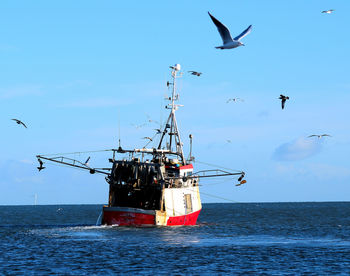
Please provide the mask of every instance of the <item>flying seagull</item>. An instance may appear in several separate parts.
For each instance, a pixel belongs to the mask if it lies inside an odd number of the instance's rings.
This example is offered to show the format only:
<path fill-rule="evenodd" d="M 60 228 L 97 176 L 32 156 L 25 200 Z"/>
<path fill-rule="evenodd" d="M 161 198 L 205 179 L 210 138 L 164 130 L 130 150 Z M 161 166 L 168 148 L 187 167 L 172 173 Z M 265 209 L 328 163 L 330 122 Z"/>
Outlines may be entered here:
<path fill-rule="evenodd" d="M 26 129 L 28 127 L 21 121 L 17 119 L 10 119 L 13 120 L 18 124 L 22 124 Z"/>
<path fill-rule="evenodd" d="M 162 133 L 161 129 L 153 129 L 156 130 L 157 134 L 161 134 Z"/>
<path fill-rule="evenodd" d="M 191 71 L 187 71 L 190 73 L 193 75 L 194 75 L 199 77 L 202 73 L 203 72 Z"/>
<path fill-rule="evenodd" d="M 138 125 L 134 124 L 130 124 L 133 126 L 137 129 L 144 127 L 146 124 L 147 123 L 145 123 Z"/>
<path fill-rule="evenodd" d="M 38 158 L 38 161 L 40 165 L 38 165 L 40 166 L 36 168 L 39 170 L 39 172 L 43 169 L 45 169 L 45 167 L 43 167 L 43 161 L 42 160 Z"/>
<path fill-rule="evenodd" d="M 321 12 L 324 13 L 330 14 L 334 11 L 336 10 L 330 9 L 329 10 L 325 10 Z"/>
<path fill-rule="evenodd" d="M 289 100 L 289 97 L 287 96 L 285 96 L 281 94 L 279 98 L 280 100 L 281 98 L 282 108 L 283 110 L 285 105 L 286 100 Z"/>
<path fill-rule="evenodd" d="M 320 139 L 320 138 L 328 136 L 328 137 L 332 137 L 332 136 L 327 134 L 317 135 L 313 134 L 315 135 L 311 135 L 307 137 L 309 138 L 312 137 L 316 137 Z"/>
<path fill-rule="evenodd" d="M 232 101 L 234 102 L 241 101 L 243 102 L 244 100 L 240 98 L 231 98 L 227 100 L 226 103 L 228 103 Z"/>
<path fill-rule="evenodd" d="M 143 137 L 143 139 L 150 139 L 148 140 L 153 141 L 153 139 L 149 137 Z"/>
<path fill-rule="evenodd" d="M 252 26 L 252 24 L 239 35 L 232 39 L 229 29 L 208 12 L 209 15 L 212 20 L 216 26 L 223 41 L 223 45 L 215 47 L 217 49 L 230 49 L 235 48 L 240 46 L 244 46 L 244 44 L 240 42 L 240 40 L 251 32 Z"/>

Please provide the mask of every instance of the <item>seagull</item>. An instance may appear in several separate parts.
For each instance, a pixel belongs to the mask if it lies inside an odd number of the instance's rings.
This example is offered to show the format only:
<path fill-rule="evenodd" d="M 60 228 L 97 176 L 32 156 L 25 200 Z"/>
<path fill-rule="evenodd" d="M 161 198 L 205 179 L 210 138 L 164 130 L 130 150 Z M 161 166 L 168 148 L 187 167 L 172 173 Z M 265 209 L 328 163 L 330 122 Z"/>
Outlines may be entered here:
<path fill-rule="evenodd" d="M 231 143 L 231 140 L 227 139 L 226 141 L 227 143 Z"/>
<path fill-rule="evenodd" d="M 208 12 L 209 15 L 216 26 L 218 30 L 223 41 L 223 45 L 214 48 L 219 49 L 230 49 L 235 48 L 240 46 L 244 46 L 244 44 L 240 42 L 240 40 L 251 32 L 252 26 L 253 25 L 251 25 L 240 34 L 233 39 L 232 38 L 228 29 L 228 28 L 219 21 Z"/>
<path fill-rule="evenodd" d="M 137 129 L 144 127 L 146 124 L 147 123 L 145 123 L 138 125 L 134 124 L 130 124 L 133 126 Z"/>
<path fill-rule="evenodd" d="M 202 73 L 203 72 L 191 71 L 187 71 L 190 73 L 193 75 L 194 75 L 199 77 Z"/>
<path fill-rule="evenodd" d="M 151 119 L 151 118 L 148 114 L 144 114 L 147 116 L 147 122 L 150 123 L 154 123 L 159 124 L 159 122 L 155 120 Z"/>
<path fill-rule="evenodd" d="M 336 10 L 330 9 L 329 10 L 325 10 L 321 12 L 324 13 L 330 14 L 334 11 Z"/>
<path fill-rule="evenodd" d="M 17 119 L 10 119 L 13 120 L 18 124 L 22 124 L 26 129 L 28 127 L 21 121 Z"/>
<path fill-rule="evenodd" d="M 232 101 L 234 102 L 241 101 L 243 102 L 244 100 L 240 98 L 231 98 L 227 100 L 226 103 L 228 103 Z"/>
<path fill-rule="evenodd" d="M 282 109 L 284 109 L 285 104 L 286 100 L 289 100 L 289 97 L 287 96 L 285 96 L 281 94 L 279 98 L 279 99 L 283 100 L 281 101 L 282 103 Z"/>
<path fill-rule="evenodd" d="M 320 139 L 320 138 L 328 136 L 328 137 L 332 137 L 332 136 L 327 134 L 317 135 L 313 134 L 315 135 L 311 135 L 307 137 L 309 138 L 312 137 L 316 137 Z"/>
<path fill-rule="evenodd" d="M 157 133 L 155 134 L 161 134 L 161 132 L 162 134 L 161 129 L 153 129 L 156 130 Z"/>
<path fill-rule="evenodd" d="M 39 170 L 39 172 L 43 169 L 45 169 L 45 167 L 43 167 L 43 161 L 42 160 L 38 158 L 38 161 L 40 165 L 38 165 L 40 166 L 36 168 Z"/>
<path fill-rule="evenodd" d="M 90 155 L 85 162 L 84 165 L 87 166 L 88 166 L 88 163 L 90 159 Z"/>
<path fill-rule="evenodd" d="M 143 137 L 143 139 L 150 139 L 148 140 L 153 141 L 153 139 L 149 137 Z"/>

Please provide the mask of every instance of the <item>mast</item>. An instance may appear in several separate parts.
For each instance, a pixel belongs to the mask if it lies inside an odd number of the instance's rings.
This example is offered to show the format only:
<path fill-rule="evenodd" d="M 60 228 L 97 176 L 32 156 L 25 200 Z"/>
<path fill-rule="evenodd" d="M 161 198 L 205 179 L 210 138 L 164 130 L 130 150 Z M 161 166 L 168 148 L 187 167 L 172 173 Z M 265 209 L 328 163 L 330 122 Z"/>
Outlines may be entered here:
<path fill-rule="evenodd" d="M 186 160 L 184 156 L 183 149 L 177 122 L 176 119 L 175 112 L 178 108 L 178 107 L 183 105 L 175 104 L 175 103 L 179 98 L 176 92 L 176 79 L 182 75 L 181 71 L 180 73 L 181 68 L 180 64 L 175 64 L 174 66 L 170 66 L 171 70 L 171 74 L 173 82 L 167 82 L 167 86 L 172 85 L 172 92 L 171 97 L 169 97 L 170 104 L 169 104 L 164 108 L 171 109 L 170 113 L 163 131 L 158 147 L 158 149 L 161 149 L 162 143 L 165 136 L 167 133 L 169 136 L 169 141 L 167 150 L 171 151 L 172 147 L 176 147 L 175 148 L 174 152 L 177 152 L 180 157 L 181 157 L 183 165 L 186 165 Z"/>

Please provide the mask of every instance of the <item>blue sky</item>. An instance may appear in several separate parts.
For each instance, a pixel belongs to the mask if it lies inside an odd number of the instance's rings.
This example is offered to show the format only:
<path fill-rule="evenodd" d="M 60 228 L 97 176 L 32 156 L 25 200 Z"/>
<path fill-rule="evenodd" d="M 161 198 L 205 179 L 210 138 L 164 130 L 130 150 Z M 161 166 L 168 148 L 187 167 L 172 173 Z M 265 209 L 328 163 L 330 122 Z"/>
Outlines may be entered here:
<path fill-rule="evenodd" d="M 184 105 L 177 113 L 181 133 L 188 153 L 188 134 L 194 135 L 194 153 L 196 160 L 245 171 L 247 184 L 236 188 L 229 178 L 202 182 L 202 202 L 227 202 L 223 198 L 236 202 L 305 201 L 348 201 L 350 193 L 350 146 L 349 111 L 350 93 L 349 64 L 350 39 L 348 33 L 350 1 L 295 1 L 127 1 L 3 1 L 1 5 L 0 28 L 0 116 L 1 133 L 0 156 L 0 204 L 33 204 L 34 194 L 38 194 L 38 204 L 106 203 L 108 186 L 103 177 L 72 169 L 46 164 L 47 168 L 38 174 L 35 154 L 95 150 L 117 147 L 119 120 L 123 147 L 143 147 L 142 137 L 151 136 L 156 125 L 149 124 L 137 130 L 133 125 L 144 123 L 149 115 L 153 120 L 165 120 L 167 114 L 163 99 L 167 91 L 165 84 L 169 77 L 168 66 L 180 62 L 185 73 L 179 82 L 180 104 Z M 208 11 L 225 24 L 234 37 L 252 23 L 253 31 L 243 39 L 245 47 L 223 51 L 213 48 L 221 44 L 220 36 L 208 15 Z M 107 153 L 72 155 L 83 162 L 91 154 L 90 166 L 106 166 Z M 305 138 L 314 133 L 330 133 L 333 137 L 322 140 Z M 282 93 L 291 97 L 282 111 L 278 96 Z M 16 125 L 10 118 L 19 118 L 28 125 L 28 130 Z M 204 72 L 200 78 L 186 74 L 189 69 Z M 226 104 L 226 99 L 235 97 L 243 98 L 244 102 Z M 325 9 L 335 9 L 334 14 L 321 14 Z M 207 167 L 197 162 L 194 166 L 199 169 Z"/>

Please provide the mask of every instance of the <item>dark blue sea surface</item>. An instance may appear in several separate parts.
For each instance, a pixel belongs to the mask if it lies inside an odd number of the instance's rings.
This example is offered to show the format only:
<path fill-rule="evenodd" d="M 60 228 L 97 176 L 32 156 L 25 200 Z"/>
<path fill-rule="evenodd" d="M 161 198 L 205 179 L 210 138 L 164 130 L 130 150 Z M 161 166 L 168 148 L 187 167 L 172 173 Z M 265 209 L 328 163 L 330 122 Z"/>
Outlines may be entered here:
<path fill-rule="evenodd" d="M 350 202 L 335 202 L 331 203 L 284 203 L 204 204 L 197 226 L 136 228 L 126 227 L 95 226 L 103 206 L 97 205 L 23 206 L 0 206 L 0 275 L 45 275 L 49 274 L 70 275 L 141 274 L 149 275 L 169 274 L 174 275 L 190 274 L 203 275 L 246 274 L 287 275 L 305 274 L 318 275 L 341 274 L 350 275 Z"/>

